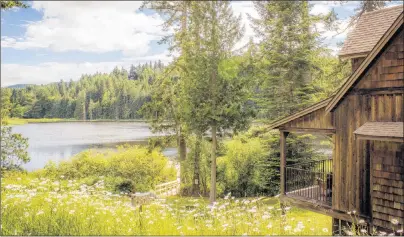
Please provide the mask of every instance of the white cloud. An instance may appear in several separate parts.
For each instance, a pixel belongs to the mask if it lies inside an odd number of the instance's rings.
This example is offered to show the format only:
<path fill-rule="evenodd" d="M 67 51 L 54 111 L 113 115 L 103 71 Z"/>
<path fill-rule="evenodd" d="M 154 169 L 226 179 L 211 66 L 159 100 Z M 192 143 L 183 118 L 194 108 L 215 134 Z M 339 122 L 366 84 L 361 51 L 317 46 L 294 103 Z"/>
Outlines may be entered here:
<path fill-rule="evenodd" d="M 319 3 L 315 3 L 317 4 L 314 4 L 310 11 L 310 13 L 314 15 L 318 15 L 322 14 L 324 15 L 328 14 L 331 10 L 331 6 L 327 4 Z"/>
<path fill-rule="evenodd" d="M 231 4 L 234 15 L 237 16 L 241 15 L 242 18 L 241 23 L 245 27 L 245 31 L 242 39 L 235 45 L 234 49 L 238 49 L 241 48 L 246 45 L 249 41 L 251 37 L 255 38 L 254 36 L 254 32 L 250 24 L 250 20 L 248 18 L 247 14 L 255 18 L 258 17 L 258 14 L 254 7 L 252 2 L 250 1 L 233 1 Z"/>
<path fill-rule="evenodd" d="M 43 12 L 43 18 L 39 21 L 33 22 L 29 22 L 25 25 L 26 31 L 23 39 L 18 39 L 4 36 L 1 43 L 2 47 L 9 47 L 17 49 L 38 48 L 49 48 L 56 52 L 63 52 L 73 50 L 100 53 L 115 51 L 122 51 L 125 55 L 138 56 L 145 55 L 149 49 L 149 45 L 151 41 L 160 39 L 163 32 L 160 26 L 163 22 L 160 16 L 156 14 L 148 15 L 137 11 L 142 2 L 114 1 L 99 1 L 95 2 L 81 1 L 53 1 L 51 2 L 40 1 L 32 3 L 32 7 L 37 10 Z"/>
<path fill-rule="evenodd" d="M 75 80 L 79 79 L 82 74 L 93 74 L 97 72 L 106 73 L 110 73 L 115 66 L 122 67 L 128 70 L 131 64 L 137 65 L 138 63 L 142 63 L 160 60 L 164 63 L 171 61 L 171 57 L 167 56 L 167 52 L 141 57 L 135 57 L 127 58 L 121 61 L 101 62 L 62 63 L 54 62 L 48 62 L 35 65 L 7 64 L 1 64 L 1 87 L 16 84 L 45 84 L 58 81 L 61 79 L 66 80 L 74 79 Z"/>
<path fill-rule="evenodd" d="M 108 2 L 102 1 L 96 2 L 78 1 L 45 2 L 39 1 L 32 4 L 33 8 L 44 13 L 43 19 L 35 22 L 25 22 L 26 32 L 23 38 L 17 38 L 5 36 L 1 36 L 1 46 L 5 48 L 25 49 L 32 48 L 48 48 L 56 52 L 77 51 L 101 53 L 115 51 L 122 51 L 126 58 L 116 61 L 89 63 L 91 62 L 64 63 L 54 62 L 42 63 L 35 65 L 1 64 L 1 86 L 23 83 L 42 84 L 57 81 L 61 79 L 67 80 L 71 79 L 76 80 L 83 74 L 92 74 L 96 72 L 110 72 L 116 66 L 127 68 L 132 64 L 142 63 L 150 61 L 161 60 L 166 64 L 173 59 L 167 53 L 155 54 L 150 54 L 150 42 L 161 38 L 164 33 L 161 28 L 162 20 L 157 14 L 149 15 L 137 11 L 142 2 L 118 1 Z M 258 41 L 250 24 L 247 13 L 254 17 L 259 17 L 251 1 L 232 1 L 231 5 L 236 16 L 242 15 L 242 23 L 245 27 L 244 37 L 235 45 L 236 50 L 247 44 L 251 36 L 256 43 Z M 335 41 L 342 41 L 346 36 L 346 32 L 335 37 L 335 32 L 325 30 L 324 25 L 317 25 L 325 38 L 329 48 L 335 53 L 338 49 Z M 325 14 L 340 3 L 325 1 L 315 2 L 311 14 Z M 341 29 L 346 25 L 347 20 L 340 20 Z M 38 54 L 36 56 L 47 56 Z"/>

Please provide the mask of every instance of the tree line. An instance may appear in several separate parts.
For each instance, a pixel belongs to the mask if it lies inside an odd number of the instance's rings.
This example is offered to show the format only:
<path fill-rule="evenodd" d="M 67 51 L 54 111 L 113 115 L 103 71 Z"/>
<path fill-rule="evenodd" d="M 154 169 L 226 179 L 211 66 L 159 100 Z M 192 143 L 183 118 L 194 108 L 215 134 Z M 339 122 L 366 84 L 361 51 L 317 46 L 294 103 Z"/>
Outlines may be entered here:
<path fill-rule="evenodd" d="M 56 83 L 52 83 L 45 85 L 29 85 L 24 88 L 2 88 L 2 112 L 11 117 L 24 118 L 73 118 L 81 120 L 112 119 L 137 119 L 142 117 L 138 112 L 144 103 L 150 99 L 149 93 L 149 89 L 155 78 L 164 69 L 164 65 L 159 60 L 158 62 L 142 64 L 137 66 L 131 65 L 129 71 L 123 68 L 115 67 L 111 73 L 96 73 L 92 75 L 82 75 L 78 81 L 71 81 L 67 82 L 62 80 Z"/>

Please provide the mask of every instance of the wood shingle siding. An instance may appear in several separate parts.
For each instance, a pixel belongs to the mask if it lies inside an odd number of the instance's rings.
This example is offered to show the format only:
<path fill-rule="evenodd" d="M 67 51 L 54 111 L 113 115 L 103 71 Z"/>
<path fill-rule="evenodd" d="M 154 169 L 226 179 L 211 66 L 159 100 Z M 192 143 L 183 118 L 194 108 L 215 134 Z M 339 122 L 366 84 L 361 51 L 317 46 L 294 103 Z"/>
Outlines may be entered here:
<path fill-rule="evenodd" d="M 402 47 L 404 38 L 404 34 L 402 31 L 395 39 L 393 43 L 389 45 L 383 55 L 377 59 L 373 66 L 369 69 L 356 87 L 357 88 L 366 89 L 379 88 L 392 88 L 396 87 L 400 88 L 404 87 L 404 59 L 401 58 L 404 53 L 404 48 Z"/>
<path fill-rule="evenodd" d="M 402 227 L 404 224 L 404 166 L 403 158 L 404 150 L 404 144 L 379 141 L 371 141 L 371 159 L 373 163 L 372 176 L 373 176 L 372 195 L 372 211 L 374 224 L 381 227 L 392 229 L 391 219 L 396 219 Z M 396 225 L 396 229 L 401 227 L 397 226 Z"/>

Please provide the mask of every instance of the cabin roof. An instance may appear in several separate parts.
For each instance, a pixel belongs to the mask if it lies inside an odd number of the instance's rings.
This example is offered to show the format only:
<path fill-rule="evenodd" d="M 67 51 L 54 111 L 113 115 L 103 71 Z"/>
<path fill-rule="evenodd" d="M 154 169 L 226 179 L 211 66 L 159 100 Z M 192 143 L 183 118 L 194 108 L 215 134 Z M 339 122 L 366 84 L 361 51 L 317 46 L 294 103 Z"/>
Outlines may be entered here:
<path fill-rule="evenodd" d="M 381 39 L 380 39 L 372 50 L 359 66 L 344 83 L 336 93 L 334 97 L 330 101 L 326 108 L 326 112 L 332 111 L 343 98 L 348 91 L 361 76 L 365 71 L 370 64 L 379 54 L 382 50 L 397 32 L 402 29 L 403 21 L 403 12 L 401 9 L 401 13 L 385 33 Z"/>
<path fill-rule="evenodd" d="M 270 124 L 269 129 L 273 129 L 285 124 L 291 121 L 301 117 L 319 109 L 323 108 L 328 104 L 332 97 L 331 97 L 317 103 L 310 106 L 300 111 L 290 115 L 277 120 Z"/>
<path fill-rule="evenodd" d="M 353 134 L 369 137 L 370 140 L 389 140 L 389 138 L 394 139 L 398 139 L 402 141 L 404 137 L 403 122 L 367 122 L 353 132 L 355 133 Z"/>
<path fill-rule="evenodd" d="M 381 38 L 389 28 L 392 24 L 403 11 L 403 5 L 398 6 L 390 7 L 362 14 L 357 23 L 354 29 L 349 33 L 339 54 L 341 59 L 348 58 L 362 57 L 367 55 Z"/>

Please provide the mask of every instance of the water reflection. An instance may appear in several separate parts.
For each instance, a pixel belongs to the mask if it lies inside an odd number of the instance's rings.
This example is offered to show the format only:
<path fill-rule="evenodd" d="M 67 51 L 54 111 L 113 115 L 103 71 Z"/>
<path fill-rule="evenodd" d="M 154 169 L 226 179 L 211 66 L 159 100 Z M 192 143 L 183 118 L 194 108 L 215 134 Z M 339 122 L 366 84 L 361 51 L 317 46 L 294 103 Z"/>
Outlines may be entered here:
<path fill-rule="evenodd" d="M 165 134 L 153 134 L 146 123 L 138 122 L 69 122 L 65 123 L 49 123 L 27 124 L 13 127 L 13 132 L 21 134 L 29 139 L 29 147 L 28 151 L 31 159 L 29 163 L 25 164 L 24 168 L 28 170 L 34 170 L 39 168 L 43 168 L 46 163 L 50 160 L 57 162 L 61 160 L 66 159 L 80 152 L 90 148 L 99 150 L 106 149 L 112 149 L 119 145 L 127 143 L 132 144 L 147 144 L 147 138 Z M 173 156 L 177 153 L 175 148 L 170 148 L 164 151 L 164 155 Z"/>

